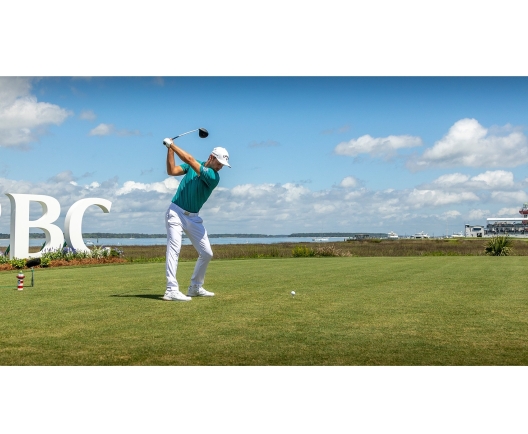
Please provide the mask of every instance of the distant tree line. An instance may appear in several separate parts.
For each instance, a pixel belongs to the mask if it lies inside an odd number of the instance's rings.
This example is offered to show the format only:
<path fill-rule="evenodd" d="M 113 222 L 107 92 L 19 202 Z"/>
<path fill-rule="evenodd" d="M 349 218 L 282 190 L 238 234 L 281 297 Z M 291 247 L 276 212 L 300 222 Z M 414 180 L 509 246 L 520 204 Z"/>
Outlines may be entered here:
<path fill-rule="evenodd" d="M 83 238 L 165 238 L 167 234 L 151 234 L 129 233 L 83 233 Z M 42 232 L 29 233 L 29 238 L 36 239 L 45 238 L 45 234 Z M 0 239 L 9 239 L 11 235 L 7 234 L 0 233 Z"/>
<path fill-rule="evenodd" d="M 293 233 L 289 235 L 276 235 L 254 234 L 209 234 L 209 238 L 275 238 L 298 237 L 333 237 L 337 238 L 348 237 L 354 237 L 358 235 L 368 235 L 373 238 L 387 237 L 385 233 L 332 233 L 326 232 L 328 233 Z M 166 238 L 166 233 L 160 234 L 127 233 L 126 233 L 83 233 L 83 238 L 162 238 Z M 28 234 L 30 239 L 44 239 L 45 235 L 44 232 L 36 232 Z M 0 239 L 9 239 L 11 235 L 0 233 Z"/>
<path fill-rule="evenodd" d="M 132 233 L 83 233 L 84 238 L 166 238 L 166 233 L 160 234 L 154 234 Z"/>
<path fill-rule="evenodd" d="M 209 238 L 273 238 L 284 237 L 288 237 L 288 235 L 275 235 L 253 234 L 208 234 Z"/>
<path fill-rule="evenodd" d="M 348 237 L 355 237 L 358 235 L 367 235 L 373 238 L 378 238 L 385 237 L 388 235 L 385 233 L 334 233 L 327 232 L 323 233 L 294 233 L 287 236 L 290 237 L 333 237 L 337 238 Z"/>

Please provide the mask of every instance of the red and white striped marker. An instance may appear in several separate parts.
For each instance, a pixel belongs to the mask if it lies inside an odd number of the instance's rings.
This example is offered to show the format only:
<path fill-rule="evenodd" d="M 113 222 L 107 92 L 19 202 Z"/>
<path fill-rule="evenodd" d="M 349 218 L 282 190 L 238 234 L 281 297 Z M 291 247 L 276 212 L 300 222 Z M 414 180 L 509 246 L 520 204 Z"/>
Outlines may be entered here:
<path fill-rule="evenodd" d="M 23 290 L 23 284 L 25 275 L 21 273 L 20 272 L 17 276 L 18 281 L 18 285 L 17 289 L 20 291 Z"/>

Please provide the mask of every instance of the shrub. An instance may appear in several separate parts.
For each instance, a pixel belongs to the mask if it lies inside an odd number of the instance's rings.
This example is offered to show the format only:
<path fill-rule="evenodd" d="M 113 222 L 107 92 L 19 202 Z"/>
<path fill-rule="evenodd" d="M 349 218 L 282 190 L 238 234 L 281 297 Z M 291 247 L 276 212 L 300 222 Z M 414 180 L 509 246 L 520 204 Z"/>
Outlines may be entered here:
<path fill-rule="evenodd" d="M 104 258 L 109 256 L 110 248 L 105 247 L 101 248 L 95 247 L 91 250 L 91 254 L 89 254 L 89 257 L 93 258 L 98 259 Z"/>
<path fill-rule="evenodd" d="M 315 256 L 315 251 L 312 249 L 308 247 L 304 246 L 297 246 L 293 249 L 292 253 L 293 257 L 311 257 Z"/>
<path fill-rule="evenodd" d="M 69 262 L 74 262 L 82 260 L 95 259 L 100 259 L 120 257 L 123 253 L 122 250 L 116 249 L 109 247 L 95 247 L 90 251 L 86 252 L 73 250 L 69 247 L 65 247 L 61 249 L 46 250 L 42 252 L 41 259 L 41 266 L 46 267 L 50 266 L 52 261 Z"/>
<path fill-rule="evenodd" d="M 15 258 L 11 260 L 10 259 L 10 263 L 14 268 L 18 269 L 21 269 L 25 267 L 26 260 L 24 259 Z"/>
<path fill-rule="evenodd" d="M 42 253 L 41 258 L 46 257 L 50 259 L 51 260 L 62 259 L 65 252 L 61 249 L 52 249 L 50 250 L 46 250 L 42 251 Z"/>
<path fill-rule="evenodd" d="M 512 250 L 512 240 L 507 236 L 493 236 L 485 245 L 485 249 L 486 255 L 495 256 L 507 256 L 511 254 Z"/>
<path fill-rule="evenodd" d="M 119 257 L 123 255 L 123 251 L 119 249 L 115 248 L 112 248 L 110 252 L 110 256 L 113 257 Z"/>
<path fill-rule="evenodd" d="M 317 248 L 315 251 L 315 255 L 318 256 L 329 257 L 333 257 L 340 256 L 340 254 L 338 250 L 332 245 L 328 246 L 326 246 Z"/>

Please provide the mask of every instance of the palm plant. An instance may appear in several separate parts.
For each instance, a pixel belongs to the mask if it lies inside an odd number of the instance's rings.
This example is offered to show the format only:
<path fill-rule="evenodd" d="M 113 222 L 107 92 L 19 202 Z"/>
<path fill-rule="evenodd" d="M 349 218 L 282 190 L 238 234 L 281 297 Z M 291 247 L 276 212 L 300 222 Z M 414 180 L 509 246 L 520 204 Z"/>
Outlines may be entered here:
<path fill-rule="evenodd" d="M 512 250 L 512 240 L 507 236 L 493 236 L 485 245 L 485 249 L 486 255 L 495 256 L 507 256 L 511 254 Z"/>

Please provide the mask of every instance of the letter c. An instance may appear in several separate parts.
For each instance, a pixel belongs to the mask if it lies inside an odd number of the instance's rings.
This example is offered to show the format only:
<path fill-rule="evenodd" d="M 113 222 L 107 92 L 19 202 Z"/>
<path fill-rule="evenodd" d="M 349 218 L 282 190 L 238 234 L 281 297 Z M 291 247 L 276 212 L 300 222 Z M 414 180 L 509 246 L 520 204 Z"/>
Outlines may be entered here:
<path fill-rule="evenodd" d="M 96 205 L 103 210 L 104 213 L 109 213 L 111 206 L 111 202 L 108 200 L 100 198 L 85 198 L 87 199 L 82 199 L 74 203 L 69 209 L 65 219 L 65 237 L 68 245 L 78 252 L 91 252 L 84 243 L 82 235 L 82 221 L 85 210 L 92 205 Z"/>

